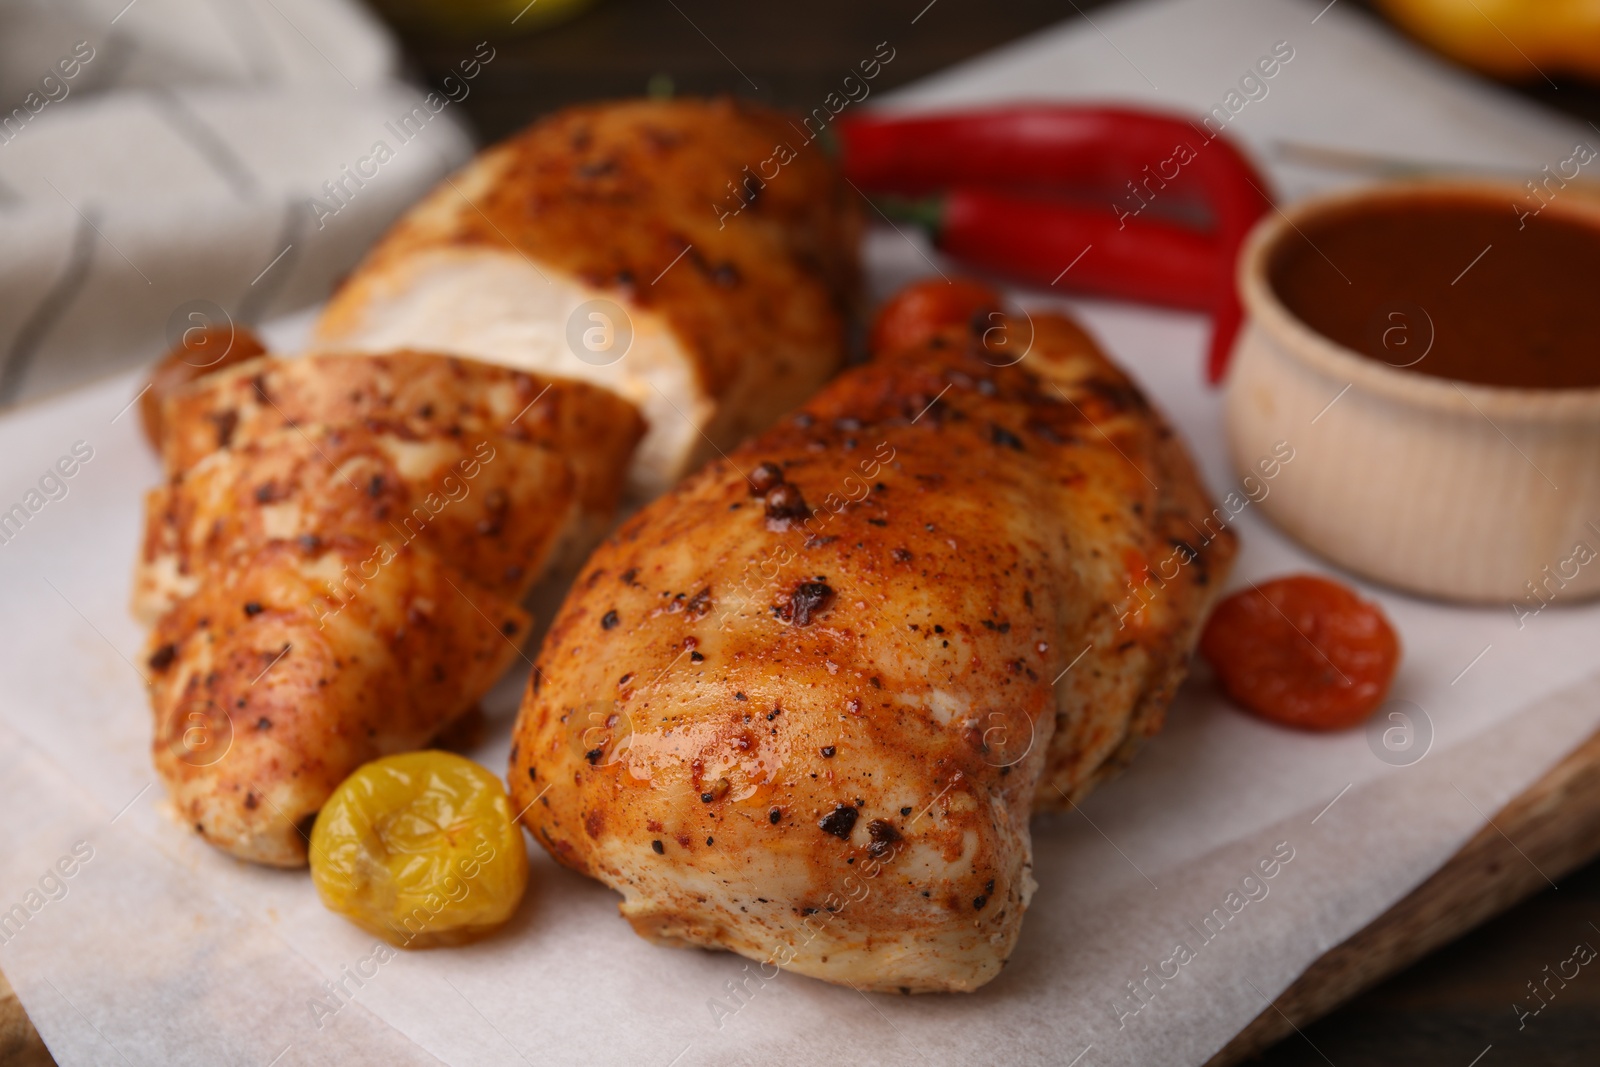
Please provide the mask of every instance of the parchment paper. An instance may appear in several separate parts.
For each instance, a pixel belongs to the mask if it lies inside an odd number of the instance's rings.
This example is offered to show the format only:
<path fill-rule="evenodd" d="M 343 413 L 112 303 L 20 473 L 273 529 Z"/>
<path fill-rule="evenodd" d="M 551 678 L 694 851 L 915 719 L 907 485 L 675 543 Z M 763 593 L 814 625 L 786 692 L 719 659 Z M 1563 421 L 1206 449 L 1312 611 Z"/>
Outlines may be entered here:
<path fill-rule="evenodd" d="M 1321 737 L 1279 730 L 1229 709 L 1199 676 L 1180 692 L 1165 732 L 1079 811 L 1034 821 L 1037 892 L 1017 952 L 1001 977 L 973 996 L 878 997 L 785 974 L 766 982 L 740 957 L 649 946 L 615 914 L 615 893 L 556 867 L 535 847 L 533 887 L 508 931 L 476 946 L 375 960 L 373 939 L 320 907 L 306 875 L 241 865 L 211 849 L 168 817 L 147 756 L 149 720 L 136 654 L 141 635 L 125 610 L 143 491 L 157 471 L 124 407 L 136 386 L 124 376 L 0 418 L 0 504 L 9 505 L 78 440 L 94 455 L 0 554 L 0 910 L 22 903 L 27 921 L 1 933 L 0 963 L 61 1064 L 693 1064 L 848 1063 L 1199 1064 L 1322 953 L 1362 927 L 1430 874 L 1508 801 L 1600 725 L 1600 607 L 1554 603 L 1520 629 L 1510 606 L 1458 609 L 1365 586 L 1399 628 L 1407 653 L 1393 695 L 1411 722 L 1411 745 L 1392 750 L 1364 731 Z M 1335 8 L 1265 1 L 1136 5 L 1077 22 L 903 95 L 906 105 L 1031 95 L 1145 97 L 1173 106 L 1210 104 L 1275 40 L 1293 40 L 1296 57 L 1234 121 L 1263 156 L 1277 135 L 1366 150 L 1530 168 L 1565 158 L 1579 131 L 1447 73 Z M 1221 447 L 1218 395 L 1198 385 L 1205 321 L 1144 308 L 1084 302 L 1073 306 L 1182 429 L 1215 492 L 1234 484 Z M 1236 522 L 1244 546 L 1234 582 L 1330 566 L 1295 547 L 1248 507 Z M 867 249 L 876 289 L 927 271 L 926 250 L 885 229 Z M 475 756 L 501 771 L 520 670 L 490 699 L 491 739 Z M 1338 408 L 1291 443 L 1301 454 L 1329 446 Z M 1331 178 L 1275 167 L 1281 187 L 1294 193 Z M 303 318 L 270 331 L 279 344 L 304 333 Z"/>

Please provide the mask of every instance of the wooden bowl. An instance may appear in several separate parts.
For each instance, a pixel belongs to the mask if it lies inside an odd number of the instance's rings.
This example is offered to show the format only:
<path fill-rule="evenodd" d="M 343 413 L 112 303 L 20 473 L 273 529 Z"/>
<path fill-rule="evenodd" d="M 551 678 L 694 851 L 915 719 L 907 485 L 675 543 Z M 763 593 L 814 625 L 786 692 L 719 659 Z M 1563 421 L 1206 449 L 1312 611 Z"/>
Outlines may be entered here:
<path fill-rule="evenodd" d="M 1312 330 L 1289 311 L 1271 286 L 1267 270 L 1278 247 L 1308 222 L 1373 203 L 1444 197 L 1482 197 L 1507 212 L 1527 191 L 1510 183 L 1429 181 L 1387 185 L 1305 201 L 1261 221 L 1241 252 L 1237 277 L 1248 321 L 1234 352 L 1224 403 L 1230 454 L 1242 474 L 1286 444 L 1294 454 L 1258 504 L 1280 527 L 1308 547 L 1354 572 L 1400 589 L 1455 601 L 1507 604 L 1522 622 L 1546 606 L 1600 592 L 1600 389 L 1520 389 L 1460 382 L 1409 371 L 1353 351 Z M 1573 190 L 1543 208 L 1600 229 L 1600 201 Z"/>

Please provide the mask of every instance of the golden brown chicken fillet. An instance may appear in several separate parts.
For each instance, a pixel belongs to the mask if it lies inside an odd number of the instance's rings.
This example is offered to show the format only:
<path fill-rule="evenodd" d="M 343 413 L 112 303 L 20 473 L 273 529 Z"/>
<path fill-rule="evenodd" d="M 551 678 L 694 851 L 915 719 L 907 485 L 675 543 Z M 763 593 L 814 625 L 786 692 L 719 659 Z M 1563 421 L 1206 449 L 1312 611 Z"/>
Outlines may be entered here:
<path fill-rule="evenodd" d="M 369 255 L 326 308 L 316 327 L 316 344 L 332 351 L 383 351 L 406 347 L 453 353 L 540 373 L 587 380 L 613 390 L 641 408 L 649 427 L 631 472 L 635 496 L 655 496 L 716 448 L 728 448 L 802 402 L 840 367 L 857 279 L 858 210 L 836 167 L 817 149 L 794 150 L 795 128 L 778 112 L 725 99 L 627 102 L 570 108 L 485 151 L 411 210 Z"/>
<path fill-rule="evenodd" d="M 340 781 L 364 761 L 423 746 L 471 708 L 518 655 L 531 623 L 518 601 L 564 545 L 573 552 L 608 522 L 643 425 L 631 405 L 602 389 L 443 356 L 405 351 L 387 356 L 254 359 L 203 378 L 164 401 L 161 422 L 168 483 L 148 494 L 145 548 L 135 585 L 135 613 L 154 624 L 146 649 L 155 717 L 154 759 L 177 809 L 207 840 L 241 858 L 285 867 L 305 863 L 307 824 Z"/>
<path fill-rule="evenodd" d="M 1232 534 L 1211 528 L 1205 495 L 1179 441 L 1135 387 L 1068 318 L 1042 315 L 1022 363 L 961 326 L 842 375 L 793 417 L 701 471 L 625 523 L 592 557 L 548 635 L 519 714 L 509 770 L 514 804 L 552 856 L 622 892 L 621 910 L 641 935 L 664 943 L 723 948 L 815 977 L 881 991 L 973 990 L 995 976 L 1013 949 L 1032 890 L 1029 812 L 1075 800 L 1155 730 L 1185 666 L 1205 604 L 1232 560 Z"/>

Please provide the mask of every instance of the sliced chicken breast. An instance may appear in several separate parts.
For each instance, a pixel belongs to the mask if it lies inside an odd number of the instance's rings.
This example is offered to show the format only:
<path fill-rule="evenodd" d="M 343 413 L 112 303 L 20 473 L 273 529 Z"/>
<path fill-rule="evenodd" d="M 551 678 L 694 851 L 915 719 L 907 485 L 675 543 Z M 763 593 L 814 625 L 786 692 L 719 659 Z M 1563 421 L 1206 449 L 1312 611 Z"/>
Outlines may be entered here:
<path fill-rule="evenodd" d="M 817 146 L 788 148 L 800 139 L 783 115 L 731 100 L 625 102 L 564 110 L 480 155 L 410 211 L 374 249 L 327 306 L 315 329 L 321 349 L 346 352 L 422 348 L 599 384 L 639 406 L 649 425 L 630 477 L 635 497 L 653 497 L 717 449 L 728 449 L 802 401 L 840 367 L 857 278 L 856 248 L 860 226 L 854 196 Z"/>

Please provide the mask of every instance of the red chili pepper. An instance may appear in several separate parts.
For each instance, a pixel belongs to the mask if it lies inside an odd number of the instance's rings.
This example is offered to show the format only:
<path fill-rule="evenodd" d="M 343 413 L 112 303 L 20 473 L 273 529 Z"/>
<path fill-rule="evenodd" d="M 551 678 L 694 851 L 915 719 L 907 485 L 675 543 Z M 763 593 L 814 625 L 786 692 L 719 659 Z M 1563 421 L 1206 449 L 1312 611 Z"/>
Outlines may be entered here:
<path fill-rule="evenodd" d="M 1098 189 L 1125 202 L 1131 190 L 1142 206 L 1145 196 L 1178 200 L 1196 192 L 1208 210 L 1213 251 L 1206 304 L 1215 316 L 1207 373 L 1212 382 L 1221 379 L 1241 317 L 1233 279 L 1232 262 L 1247 231 L 1271 205 L 1265 181 L 1230 141 L 1182 117 L 1126 108 L 1036 104 L 899 118 L 859 115 L 839 123 L 846 175 L 866 191 L 914 196 L 959 186 L 964 197 L 975 188 L 1018 192 Z M 1173 248 L 1163 237 L 1153 241 L 1145 269 L 1157 269 Z M 1040 212 L 1040 200 L 1013 198 L 1012 207 L 1020 212 Z M 1021 245 L 1013 240 L 994 249 L 995 256 L 1021 257 Z M 1129 247 L 1118 262 L 1121 271 L 1138 267 L 1138 254 Z M 1022 235 L 1028 226 L 1025 218 L 1005 227 L 1008 234 Z M 964 244 L 969 256 L 983 247 L 978 234 Z M 1071 280 L 1081 287 L 1093 284 L 1090 272 Z M 1037 226 L 1040 234 L 1059 232 L 1057 224 Z M 1127 276 L 1117 275 L 1112 287 L 1093 291 L 1116 291 Z"/>
<path fill-rule="evenodd" d="M 1214 279 L 1219 259 L 1216 244 L 1208 235 L 1188 227 L 1152 219 L 1122 221 L 1102 207 L 1092 208 L 981 188 L 952 188 L 944 197 L 935 239 L 939 248 L 969 263 L 1048 287 L 1058 282 L 1083 292 L 1197 310 L 1209 310 L 1213 304 Z"/>

